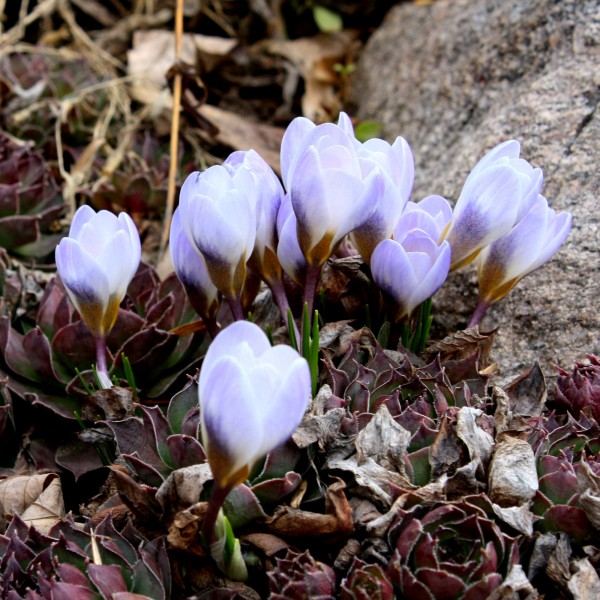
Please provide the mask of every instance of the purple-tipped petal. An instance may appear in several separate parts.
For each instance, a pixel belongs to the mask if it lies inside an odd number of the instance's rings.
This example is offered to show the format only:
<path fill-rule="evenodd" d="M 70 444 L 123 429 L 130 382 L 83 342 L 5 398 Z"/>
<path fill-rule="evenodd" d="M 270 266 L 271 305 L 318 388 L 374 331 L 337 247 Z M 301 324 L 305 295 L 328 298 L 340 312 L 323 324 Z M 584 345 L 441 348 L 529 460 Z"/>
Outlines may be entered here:
<path fill-rule="evenodd" d="M 554 210 L 550 209 L 545 198 L 539 195 L 533 205 L 523 218 L 505 235 L 483 250 L 478 260 L 480 298 L 488 304 L 498 301 L 510 291 L 518 281 L 545 263 L 558 249 L 569 233 L 571 224 L 571 213 L 556 214 Z"/>
<path fill-rule="evenodd" d="M 371 268 L 373 279 L 377 286 L 389 296 L 397 305 L 397 319 L 409 316 L 417 306 L 437 292 L 445 280 L 449 271 L 451 251 L 448 243 L 444 241 L 440 247 L 423 232 L 415 231 L 401 243 L 394 240 L 385 240 L 376 247 L 371 259 Z"/>
<path fill-rule="evenodd" d="M 526 161 L 518 157 L 520 146 L 515 140 L 498 145 L 483 157 L 468 176 L 455 208 L 454 215 L 446 236 L 452 248 L 452 268 L 456 269 L 473 261 L 483 247 L 493 242 L 507 233 L 530 209 L 541 189 L 543 175 L 540 169 L 535 169 Z"/>
<path fill-rule="evenodd" d="M 170 232 L 170 253 L 176 274 L 183 285 L 194 309 L 204 318 L 215 318 L 219 305 L 219 293 L 209 276 L 203 256 L 189 240 L 182 227 L 180 211 L 178 207 L 173 214 Z"/>

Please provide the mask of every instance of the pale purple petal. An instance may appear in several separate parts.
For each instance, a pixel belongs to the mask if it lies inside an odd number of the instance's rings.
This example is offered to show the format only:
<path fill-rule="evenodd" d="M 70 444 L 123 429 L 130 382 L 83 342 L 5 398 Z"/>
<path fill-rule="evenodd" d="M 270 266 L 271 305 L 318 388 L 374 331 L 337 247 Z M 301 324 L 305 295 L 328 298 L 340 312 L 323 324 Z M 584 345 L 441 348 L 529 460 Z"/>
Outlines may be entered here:
<path fill-rule="evenodd" d="M 558 215 L 548 207 L 546 199 L 540 194 L 534 204 L 526 215 L 512 228 L 510 232 L 483 250 L 479 263 L 479 278 L 480 296 L 490 302 L 497 301 L 507 293 L 516 282 L 546 262 L 558 249 L 568 234 L 571 222 L 571 215 L 565 212 Z"/>
<path fill-rule="evenodd" d="M 316 128 L 315 124 L 305 117 L 297 117 L 287 127 L 282 140 L 281 147 L 281 174 L 285 186 L 289 191 L 289 186 L 296 162 L 306 147 L 305 140 L 310 132 Z"/>
<path fill-rule="evenodd" d="M 90 221 L 95 217 L 96 213 L 89 205 L 82 205 L 75 213 L 72 220 L 69 232 L 69 237 L 75 239 L 79 239 L 79 233 L 84 224 L 88 223 Z"/>
<path fill-rule="evenodd" d="M 255 397 L 245 370 L 234 357 L 224 354 L 215 361 L 208 373 L 200 377 L 203 385 L 199 392 L 201 423 L 203 439 L 206 445 L 214 476 L 218 479 L 224 480 L 246 465 L 251 464 L 258 458 L 257 454 L 262 440 L 262 420 L 254 405 Z M 218 340 L 220 333 L 214 340 Z"/>
<path fill-rule="evenodd" d="M 56 248 L 55 255 L 57 269 L 65 286 L 70 293 L 70 296 L 78 311 L 83 304 L 97 304 L 104 307 L 108 305 L 110 292 L 108 277 L 95 260 L 77 241 L 67 237 L 62 239 Z"/>
<path fill-rule="evenodd" d="M 240 364 L 245 365 L 252 361 L 254 357 L 267 351 L 271 346 L 264 332 L 256 325 L 246 321 L 236 321 L 221 331 L 211 343 L 202 364 L 202 369 L 207 375 L 214 363 L 223 355 L 233 356 Z M 199 382 L 199 394 L 204 394 L 202 376 Z"/>
<path fill-rule="evenodd" d="M 466 185 L 456 205 L 451 226 L 446 238 L 452 247 L 452 262 L 456 264 L 481 248 L 506 234 L 515 222 L 519 207 L 518 200 L 526 190 L 528 181 L 523 175 L 512 169 L 497 165 L 488 168 Z"/>
<path fill-rule="evenodd" d="M 118 219 L 123 230 L 127 232 L 130 242 L 130 253 L 128 253 L 129 271 L 130 274 L 129 279 L 131 280 L 137 271 L 141 258 L 141 242 L 139 233 L 133 221 L 129 215 L 123 212 L 118 215 Z"/>
<path fill-rule="evenodd" d="M 354 127 L 351 119 L 346 112 L 340 112 L 338 117 L 338 121 L 337 126 L 343 131 L 351 138 L 355 138 Z"/>
<path fill-rule="evenodd" d="M 286 373 L 280 384 L 277 392 L 271 400 L 271 409 L 265 411 L 263 418 L 263 438 L 260 450 L 262 455 L 279 446 L 291 437 L 300 423 L 309 403 L 311 394 L 311 383 L 310 372 L 307 361 L 297 355 L 293 360 L 288 351 L 283 355 L 289 362 L 286 370 L 281 372 Z M 277 349 L 287 348 L 284 346 L 276 346 Z"/>
<path fill-rule="evenodd" d="M 449 272 L 451 260 L 451 247 L 445 240 L 438 248 L 435 260 L 428 270 L 422 277 L 419 284 L 414 290 L 410 296 L 407 307 L 407 314 L 411 314 L 420 304 L 434 295 L 441 287 L 447 278 Z"/>
<path fill-rule="evenodd" d="M 375 249 L 371 258 L 371 269 L 373 280 L 378 287 L 392 298 L 400 307 L 404 307 L 411 292 L 419 283 L 414 276 L 413 268 L 407 254 L 400 244 L 393 240 L 383 240 Z"/>
<path fill-rule="evenodd" d="M 210 316 L 211 310 L 218 302 L 218 291 L 209 276 L 203 256 L 189 240 L 182 227 L 179 208 L 177 208 L 173 215 L 170 232 L 170 252 L 175 272 L 182 283 L 195 310 L 203 317 Z"/>
<path fill-rule="evenodd" d="M 304 283 L 305 272 L 307 264 L 299 244 L 297 234 L 297 225 L 296 218 L 293 212 L 284 223 L 280 231 L 277 249 L 277 257 L 283 269 L 294 281 L 300 285 Z"/>
<path fill-rule="evenodd" d="M 480 159 L 471 172 L 469 178 L 477 176 L 482 170 L 495 163 L 504 159 L 517 159 L 520 154 L 520 143 L 515 140 L 509 140 L 499 144 L 495 147 L 486 153 L 482 159 Z"/>
<path fill-rule="evenodd" d="M 122 299 L 125 295 L 128 286 L 133 275 L 132 272 L 131 263 L 128 259 L 132 256 L 131 241 L 128 235 L 125 231 L 121 230 L 107 239 L 105 245 L 102 250 L 95 258 L 97 264 L 102 271 L 108 275 L 109 287 L 110 296 L 116 296 Z"/>

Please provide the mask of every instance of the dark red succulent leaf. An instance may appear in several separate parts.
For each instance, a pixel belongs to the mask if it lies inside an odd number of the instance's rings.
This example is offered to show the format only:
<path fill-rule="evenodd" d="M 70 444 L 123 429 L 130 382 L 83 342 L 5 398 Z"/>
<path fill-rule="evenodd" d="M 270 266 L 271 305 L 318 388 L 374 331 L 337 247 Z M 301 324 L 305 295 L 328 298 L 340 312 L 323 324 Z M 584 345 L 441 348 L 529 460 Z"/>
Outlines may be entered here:
<path fill-rule="evenodd" d="M 297 553 L 292 550 L 288 550 L 284 558 L 276 558 L 276 566 L 268 574 L 271 593 L 270 600 L 286 600 L 290 598 L 309 598 L 319 600 L 334 600 L 336 592 L 336 577 L 334 571 L 326 564 L 316 561 L 307 550 L 302 553 Z"/>
<path fill-rule="evenodd" d="M 600 423 L 600 359 L 594 355 L 588 355 L 588 363 L 576 361 L 571 373 L 558 367 L 558 374 L 556 384 L 554 401 L 557 409 L 567 410 L 577 419 L 585 408 L 591 417 Z"/>
<path fill-rule="evenodd" d="M 388 574 L 395 587 L 403 597 L 425 597 L 461 600 L 465 598 L 484 600 L 501 583 L 516 559 L 514 540 L 505 535 L 494 521 L 488 517 L 488 512 L 494 514 L 491 502 L 483 495 L 467 497 L 461 501 L 427 507 L 420 503 L 407 511 L 400 511 L 396 523 L 390 530 L 390 539 L 396 538 L 394 553 L 388 566 Z"/>
<path fill-rule="evenodd" d="M 394 596 L 394 589 L 383 569 L 378 564 L 369 564 L 355 557 L 348 571 L 347 577 L 343 579 L 340 585 L 340 598 L 343 600 L 393 600 Z"/>

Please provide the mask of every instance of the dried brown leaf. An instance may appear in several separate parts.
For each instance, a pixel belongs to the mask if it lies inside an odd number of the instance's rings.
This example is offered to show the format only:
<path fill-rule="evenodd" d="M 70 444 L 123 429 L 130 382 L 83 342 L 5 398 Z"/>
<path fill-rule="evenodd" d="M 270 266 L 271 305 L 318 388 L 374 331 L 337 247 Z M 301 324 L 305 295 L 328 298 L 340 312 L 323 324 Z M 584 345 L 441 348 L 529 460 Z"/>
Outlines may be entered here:
<path fill-rule="evenodd" d="M 470 358 L 475 352 L 479 352 L 478 365 L 480 371 L 490 368 L 489 355 L 497 329 L 489 331 L 479 331 L 478 327 L 474 327 L 469 329 L 458 331 L 448 336 L 443 339 L 428 346 L 424 353 L 425 359 L 429 361 L 439 354 L 442 363 L 449 361 L 458 361 Z"/>
<path fill-rule="evenodd" d="M 359 432 L 356 441 L 357 457 L 360 464 L 369 457 L 384 468 L 404 474 L 403 457 L 408 448 L 411 438 L 411 433 L 395 422 L 386 406 L 382 405 L 364 429 Z"/>
<path fill-rule="evenodd" d="M 207 502 L 200 502 L 194 504 L 185 510 L 176 514 L 169 528 L 167 539 L 170 547 L 192 553 L 202 557 L 208 556 L 201 541 L 201 530 L 204 517 L 208 504 Z"/>
<path fill-rule="evenodd" d="M 340 63 L 344 64 L 356 45 L 357 34 L 347 30 L 333 34 L 320 34 L 314 37 L 291 40 L 269 40 L 257 45 L 257 49 L 265 49 L 270 53 L 282 56 L 292 63 L 303 78 L 305 83 L 305 93 L 302 99 L 302 112 L 304 116 L 316 122 L 322 122 L 330 120 L 331 116 L 339 113 L 340 107 L 336 87 L 339 83 L 339 76 L 334 69 L 334 65 Z"/>
<path fill-rule="evenodd" d="M 490 465 L 488 481 L 490 498 L 496 503 L 503 507 L 524 504 L 532 500 L 539 486 L 534 454 L 530 445 L 527 441 L 516 438 L 506 434 L 500 434 Z"/>
<path fill-rule="evenodd" d="M 289 544 L 281 538 L 271 534 L 265 533 L 253 533 L 241 536 L 241 542 L 253 546 L 269 557 L 273 556 L 282 551 L 290 548 Z"/>
<path fill-rule="evenodd" d="M 226 145 L 235 150 L 245 150 L 254 149 L 278 173 L 280 168 L 279 153 L 284 130 L 281 128 L 249 120 L 235 113 L 206 104 L 199 108 L 198 114 L 216 127 L 218 131 L 213 141 Z"/>
<path fill-rule="evenodd" d="M 213 478 L 209 465 L 207 463 L 203 463 L 175 470 L 168 477 L 158 490 L 156 494 L 156 498 L 163 508 L 166 513 L 172 513 L 180 511 L 196 503 L 204 487 L 205 483 Z"/>
<path fill-rule="evenodd" d="M 547 398 L 547 387 L 544 375 L 537 361 L 531 368 L 513 380 L 505 389 L 510 401 L 510 409 L 513 416 L 532 417 L 537 417 L 541 415 Z"/>
<path fill-rule="evenodd" d="M 33 525 L 42 532 L 46 532 L 65 515 L 65 511 L 60 478 L 56 473 L 45 474 L 23 475 L 10 477 L 0 481 L 0 503 L 4 517 L 9 517 L 13 514 L 18 514 L 28 525 Z"/>
<path fill-rule="evenodd" d="M 345 537 L 351 534 L 354 529 L 352 510 L 344 493 L 346 485 L 342 480 L 337 479 L 334 483 L 329 486 L 326 496 L 326 514 L 316 513 L 283 506 L 278 508 L 273 516 L 266 519 L 266 524 L 271 531 L 277 535 L 295 537 L 317 538 L 325 536 L 330 537 Z"/>

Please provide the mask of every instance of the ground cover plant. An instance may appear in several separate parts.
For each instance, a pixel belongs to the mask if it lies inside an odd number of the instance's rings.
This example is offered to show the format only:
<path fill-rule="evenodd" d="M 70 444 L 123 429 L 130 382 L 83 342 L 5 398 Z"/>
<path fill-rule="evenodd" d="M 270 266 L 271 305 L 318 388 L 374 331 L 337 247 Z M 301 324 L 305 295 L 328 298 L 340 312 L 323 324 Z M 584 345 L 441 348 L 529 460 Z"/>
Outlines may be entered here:
<path fill-rule="evenodd" d="M 555 212 L 543 194 L 543 166 L 529 164 L 516 140 L 502 141 L 478 158 L 452 202 L 439 195 L 413 198 L 414 161 L 409 143 L 400 137 L 390 143 L 377 136 L 376 124 L 356 122 L 343 108 L 357 35 L 341 29 L 357 18 L 376 24 L 380 9 L 358 16 L 347 6 L 283 4 L 281 10 L 228 13 L 221 3 L 186 7 L 186 27 L 201 23 L 212 40 L 193 38 L 198 65 L 185 65 L 181 3 L 147 6 L 62 0 L 24 8 L 0 38 L 0 208 L 0 598 L 64 598 L 406 598 L 415 599 L 594 598 L 598 586 L 600 507 L 600 362 L 597 357 L 558 369 L 554 386 L 536 364 L 500 388 L 492 361 L 494 333 L 478 327 L 487 309 L 555 254 L 570 232 L 571 214 Z M 433 321 L 443 331 L 443 314 L 436 314 L 435 295 L 454 270 L 477 269 L 479 290 L 469 324 L 434 341 L 428 336 Z M 164 35 L 172 45 L 169 81 L 140 80 L 141 62 L 149 73 Z M 241 93 L 262 81 L 282 93 L 267 125 L 258 121 L 266 108 Z M 285 74 L 298 58 L 300 40 L 317 56 L 293 94 Z M 70 43 L 46 43 L 63 26 Z M 313 74 L 328 64 L 329 79 Z M 278 40 L 284 28 L 292 39 Z"/>

